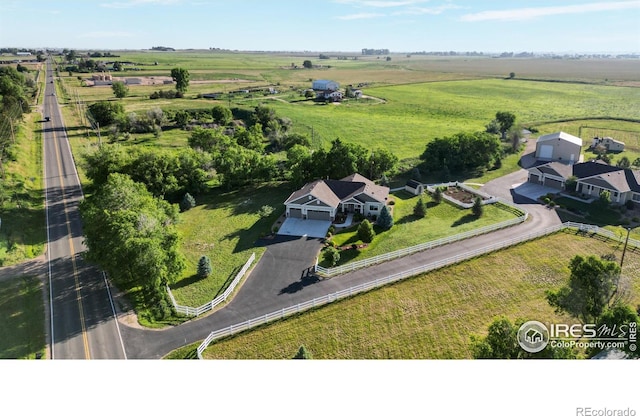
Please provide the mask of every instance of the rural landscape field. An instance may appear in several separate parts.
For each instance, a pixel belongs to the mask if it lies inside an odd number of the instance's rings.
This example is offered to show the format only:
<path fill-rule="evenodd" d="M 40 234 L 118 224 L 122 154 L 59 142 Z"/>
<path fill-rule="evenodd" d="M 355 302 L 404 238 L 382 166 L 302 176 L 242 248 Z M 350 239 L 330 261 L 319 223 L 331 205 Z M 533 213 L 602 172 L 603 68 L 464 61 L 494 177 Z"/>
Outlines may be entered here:
<path fill-rule="evenodd" d="M 371 154 L 387 152 L 398 160 L 384 175 L 391 187 L 401 187 L 417 173 L 422 183 L 439 183 L 443 172 L 426 165 L 421 158 L 426 146 L 436 138 L 484 131 L 500 111 L 514 114 L 517 128 L 533 132 L 515 148 L 505 141 L 501 164 L 473 170 L 448 172 L 451 180 L 467 181 L 478 186 L 520 169 L 519 161 L 526 148 L 525 141 L 560 130 L 584 138 L 584 156 L 588 158 L 591 137 L 611 136 L 626 142 L 625 153 L 612 155 L 612 164 L 624 156 L 633 161 L 640 157 L 639 61 L 631 59 L 509 58 L 393 54 L 383 57 L 339 54 L 318 59 L 317 54 L 237 53 L 226 51 L 117 51 L 109 59 L 127 63 L 117 70 L 79 72 L 64 54 L 53 55 L 56 76 L 53 81 L 86 197 L 100 190 L 94 181 L 109 164 L 143 163 L 143 157 L 170 160 L 190 149 L 196 128 L 217 123 L 211 114 L 212 108 L 228 108 L 236 127 L 248 128 L 260 108 L 279 124 L 260 135 L 258 158 L 272 161 L 280 172 L 269 178 L 230 182 L 231 175 L 210 170 L 190 209 L 180 210 L 175 227 L 184 266 L 169 285 L 178 304 L 196 308 L 211 301 L 227 289 L 236 273 L 254 252 L 259 260 L 265 251 L 264 239 L 275 232 L 283 217 L 285 199 L 301 185 L 290 172 L 292 153 L 284 144 L 289 136 L 307 143 L 309 153 L 331 150 L 337 140 Z M 205 358 L 290 358 L 304 344 L 316 358 L 471 358 L 471 335 L 482 336 L 495 316 L 551 318 L 554 310 L 544 301 L 544 291 L 556 288 L 568 277 L 567 262 L 576 254 L 605 254 L 613 244 L 561 233 L 350 299 L 213 344 L 206 352 Z M 427 195 L 428 216 L 416 222 L 412 210 L 419 197 L 399 192 L 393 193 L 395 226 L 391 231 L 381 232 L 370 246 L 344 255 L 339 265 L 515 218 L 513 213 L 488 205 L 482 218 L 474 221 L 465 210 L 446 204 L 438 205 Z M 29 208 L 13 198 L 4 200 L 2 219 L 0 261 L 7 266 L 41 255 L 46 237 L 10 221 L 27 217 L 29 223 L 42 222 L 42 204 L 37 201 L 38 175 L 25 182 L 25 175 L 9 164 L 16 186 L 29 185 L 36 192 Z M 134 281 L 120 286 L 119 309 L 136 311 L 139 323 L 152 327 L 174 326 L 191 318 L 157 311 L 145 305 L 142 289 Z M 90 110 L 95 103 L 116 103 L 130 123 L 157 116 L 149 131 L 124 131 L 115 125 L 100 125 Z M 334 103 L 320 102 L 304 94 L 317 79 L 330 79 L 363 91 L 361 96 Z M 189 71 L 189 85 L 181 98 L 149 98 L 159 91 L 173 91 L 176 85 L 153 80 L 171 78 L 171 69 L 178 67 Z M 147 171 L 133 174 L 152 182 L 166 199 L 177 206 L 182 196 L 165 185 L 159 165 L 148 164 Z M 38 116 L 32 112 L 16 138 L 21 147 L 35 155 L 25 169 L 38 170 L 37 148 L 27 149 L 29 143 L 38 143 L 39 130 L 30 131 L 27 123 L 38 124 Z M 100 74 L 129 81 L 126 95 L 117 99 L 111 86 L 87 86 Z M 615 213 L 590 219 L 620 234 L 622 217 Z M 353 228 L 332 237 L 338 246 L 360 241 Z M 198 277 L 198 262 L 204 257 L 210 259 L 211 274 L 206 278 Z M 177 112 L 190 114 L 189 126 L 177 126 Z M 26 339 L 12 341 L 7 351 L 23 351 Z M 637 271 L 637 253 L 627 254 L 629 270 Z M 101 161 L 99 152 L 113 152 L 121 160 Z M 43 73 L 43 63 L 28 65 L 30 71 Z M 187 347 L 175 356 L 192 356 L 194 347 Z M 454 338 L 447 340 L 446 328 L 456 328 Z M 41 315 L 35 314 L 33 328 L 41 326 Z M 43 349 L 26 347 L 25 357 Z M 563 218 L 589 222 L 565 212 Z M 636 279 L 632 301 L 638 303 Z M 451 297 L 463 303 L 447 303 Z M 619 244 L 612 250 L 620 256 Z"/>

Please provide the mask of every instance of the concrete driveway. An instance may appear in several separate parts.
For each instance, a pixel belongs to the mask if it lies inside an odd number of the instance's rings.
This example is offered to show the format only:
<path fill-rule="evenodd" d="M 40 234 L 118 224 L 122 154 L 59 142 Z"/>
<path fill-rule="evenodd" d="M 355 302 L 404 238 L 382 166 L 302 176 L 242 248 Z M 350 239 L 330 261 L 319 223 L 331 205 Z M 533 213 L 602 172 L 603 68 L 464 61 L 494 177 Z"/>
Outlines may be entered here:
<path fill-rule="evenodd" d="M 555 194 L 560 192 L 560 190 L 555 188 L 547 187 L 540 185 L 527 182 L 519 184 L 513 185 L 513 191 L 517 194 L 526 198 L 530 199 L 537 202 L 540 197 L 549 193 Z"/>
<path fill-rule="evenodd" d="M 331 224 L 331 221 L 314 220 L 294 218 L 289 217 L 285 220 L 277 233 L 278 235 L 293 236 L 305 236 L 311 238 L 324 238 Z"/>

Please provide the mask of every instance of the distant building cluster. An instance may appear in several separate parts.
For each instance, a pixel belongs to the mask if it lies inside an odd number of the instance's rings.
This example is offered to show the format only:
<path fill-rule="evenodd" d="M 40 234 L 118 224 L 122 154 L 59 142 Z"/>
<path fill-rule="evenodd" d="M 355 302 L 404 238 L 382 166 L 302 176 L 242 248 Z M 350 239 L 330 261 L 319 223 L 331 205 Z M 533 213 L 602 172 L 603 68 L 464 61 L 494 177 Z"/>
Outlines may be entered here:
<path fill-rule="evenodd" d="M 390 53 L 389 49 L 371 49 L 365 48 L 363 49 L 362 50 L 362 55 L 387 55 Z"/>

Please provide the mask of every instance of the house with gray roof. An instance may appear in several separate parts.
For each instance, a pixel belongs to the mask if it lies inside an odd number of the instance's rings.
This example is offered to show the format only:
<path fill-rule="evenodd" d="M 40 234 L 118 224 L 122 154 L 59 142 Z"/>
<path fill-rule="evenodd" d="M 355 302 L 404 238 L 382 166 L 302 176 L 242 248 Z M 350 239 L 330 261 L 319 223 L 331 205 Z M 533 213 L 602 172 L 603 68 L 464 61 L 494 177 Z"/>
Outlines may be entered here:
<path fill-rule="evenodd" d="M 528 168 L 528 182 L 550 187 L 561 190 L 565 190 L 566 180 L 572 176 L 576 178 L 576 192 L 586 197 L 597 197 L 605 190 L 610 192 L 612 203 L 623 204 L 630 200 L 640 206 L 640 170 L 627 169 L 609 165 L 601 161 L 591 161 L 572 165 L 567 165 L 557 162 L 553 162 Z"/>
<path fill-rule="evenodd" d="M 328 179 L 320 180 L 305 184 L 302 188 L 292 193 L 284 203 L 286 208 L 286 217 L 319 220 L 334 220 L 337 213 L 359 213 L 368 217 L 377 216 L 382 208 L 387 203 L 389 195 L 389 187 L 377 185 L 370 180 L 356 173 L 339 180 Z"/>

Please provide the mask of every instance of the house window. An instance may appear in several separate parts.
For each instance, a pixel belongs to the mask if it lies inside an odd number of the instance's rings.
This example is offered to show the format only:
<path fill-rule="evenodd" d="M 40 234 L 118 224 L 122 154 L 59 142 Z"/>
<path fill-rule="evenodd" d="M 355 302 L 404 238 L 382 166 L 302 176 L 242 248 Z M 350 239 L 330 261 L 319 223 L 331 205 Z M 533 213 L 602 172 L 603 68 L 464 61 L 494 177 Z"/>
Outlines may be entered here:
<path fill-rule="evenodd" d="M 613 191 L 615 192 L 613 192 L 613 197 L 616 198 L 618 197 L 618 192 Z"/>
<path fill-rule="evenodd" d="M 378 206 L 371 206 L 370 209 L 370 211 L 376 211 L 378 210 Z"/>
<path fill-rule="evenodd" d="M 640 194 L 633 194 L 633 198 L 632 196 L 633 201 L 640 201 Z"/>

